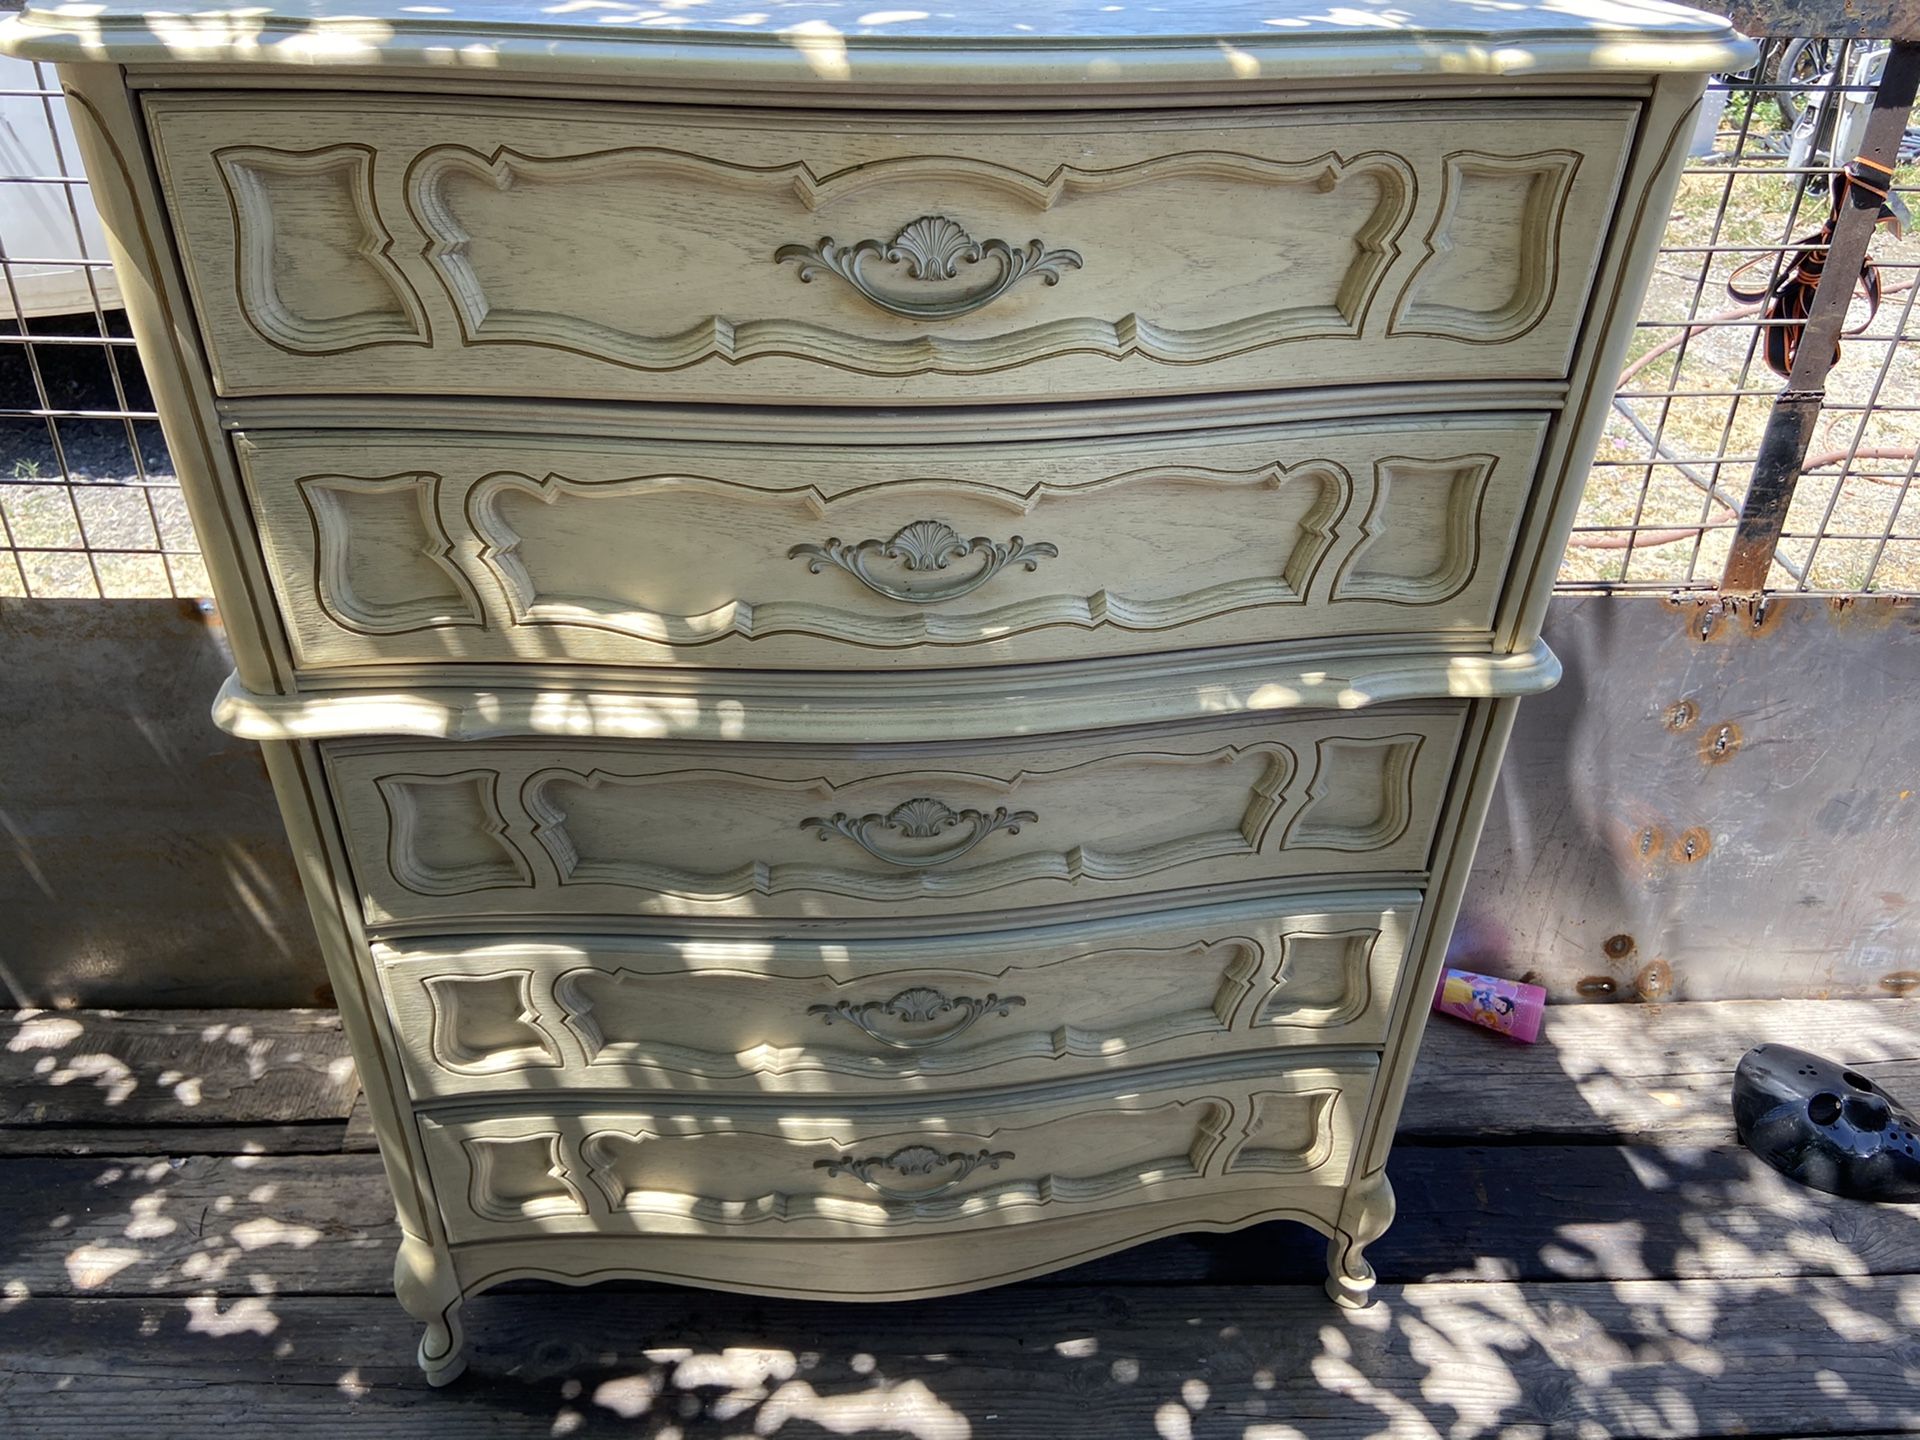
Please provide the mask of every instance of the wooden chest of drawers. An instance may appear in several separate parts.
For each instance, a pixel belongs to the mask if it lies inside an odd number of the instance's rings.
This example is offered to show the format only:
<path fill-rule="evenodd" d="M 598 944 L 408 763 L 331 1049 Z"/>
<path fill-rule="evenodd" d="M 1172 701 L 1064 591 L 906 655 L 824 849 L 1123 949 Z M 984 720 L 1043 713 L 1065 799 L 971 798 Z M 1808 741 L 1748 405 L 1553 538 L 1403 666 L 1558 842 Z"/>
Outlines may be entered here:
<path fill-rule="evenodd" d="M 395 1277 L 436 1383 L 459 1372 L 463 1300 L 502 1279 L 640 1276 L 825 1299 L 925 1296 L 1031 1275 L 1156 1235 L 1290 1217 L 1327 1233 L 1333 1298 L 1362 1305 L 1374 1280 L 1362 1252 L 1392 1218 L 1384 1162 L 1515 703 L 1557 678 L 1538 623 L 1707 72 L 1745 65 L 1749 48 L 1718 19 L 1649 2 L 1608 7 L 1605 21 L 1547 9 L 1396 6 L 1390 17 L 1222 1 L 1141 11 L 1092 4 L 861 16 L 779 0 L 753 16 L 538 14 L 509 0 L 332 15 L 325 0 L 175 21 L 126 9 L 28 10 L 0 45 L 57 62 L 236 655 L 215 717 L 264 744 L 373 1110 L 405 1235 Z"/>

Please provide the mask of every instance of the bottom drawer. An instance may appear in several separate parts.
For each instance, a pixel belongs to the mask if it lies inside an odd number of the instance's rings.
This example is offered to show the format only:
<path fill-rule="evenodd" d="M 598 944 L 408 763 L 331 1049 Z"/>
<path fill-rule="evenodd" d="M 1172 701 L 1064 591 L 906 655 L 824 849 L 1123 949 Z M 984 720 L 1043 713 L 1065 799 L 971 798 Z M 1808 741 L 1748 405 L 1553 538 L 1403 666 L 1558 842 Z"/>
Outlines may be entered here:
<path fill-rule="evenodd" d="M 1237 1188 L 1338 1185 L 1346 1180 L 1377 1062 L 1370 1054 L 1337 1054 L 1312 1065 L 1261 1074 L 1241 1064 L 1215 1066 L 1213 1078 L 1148 1081 L 1117 1095 L 1117 1083 L 959 1099 L 938 1110 L 887 1104 L 809 1112 L 748 1102 L 708 1106 L 681 1100 L 471 1118 L 423 1118 L 419 1123 L 450 1238 L 457 1243 L 542 1235 L 647 1234 L 818 1238 L 959 1231 L 1048 1219 Z"/>

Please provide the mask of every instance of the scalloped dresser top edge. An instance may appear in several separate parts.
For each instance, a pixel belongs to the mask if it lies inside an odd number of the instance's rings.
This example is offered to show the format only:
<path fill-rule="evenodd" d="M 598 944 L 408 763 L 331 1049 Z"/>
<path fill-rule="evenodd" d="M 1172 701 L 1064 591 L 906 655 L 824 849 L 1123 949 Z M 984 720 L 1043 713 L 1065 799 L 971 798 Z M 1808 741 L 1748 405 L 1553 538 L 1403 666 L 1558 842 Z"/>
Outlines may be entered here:
<path fill-rule="evenodd" d="M 596 78 L 833 89 L 854 87 L 1114 87 L 1390 78 L 1726 72 L 1751 64 L 1754 47 L 1723 18 L 1660 0 L 1566 0 L 1470 7 L 1448 0 L 1329 6 L 1309 0 L 1213 0 L 1193 5 L 1117 5 L 1098 0 L 1060 0 L 1039 7 L 1008 0 L 938 9 L 878 9 L 862 0 L 780 0 L 703 10 L 636 3 L 625 9 L 539 4 L 524 0 L 466 0 L 450 6 L 417 6 L 397 0 L 281 0 L 271 5 L 162 9 L 132 4 L 32 4 L 0 27 L 0 52 L 61 63 L 321 68 L 344 71 L 423 67 L 448 73 L 577 75 L 590 69 Z"/>

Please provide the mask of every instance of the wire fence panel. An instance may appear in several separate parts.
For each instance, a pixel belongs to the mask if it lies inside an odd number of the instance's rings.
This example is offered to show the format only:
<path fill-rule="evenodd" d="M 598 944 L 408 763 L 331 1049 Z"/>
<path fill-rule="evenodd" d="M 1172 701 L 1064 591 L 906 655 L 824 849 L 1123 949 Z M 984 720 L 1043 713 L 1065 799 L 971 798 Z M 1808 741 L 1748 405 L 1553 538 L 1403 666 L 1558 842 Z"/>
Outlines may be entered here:
<path fill-rule="evenodd" d="M 52 598 L 130 598 L 205 595 L 207 577 L 120 303 L 102 231 L 78 161 L 72 130 L 51 67 L 6 59 L 0 62 L 0 595 Z"/>
<path fill-rule="evenodd" d="M 1560 577 L 1564 590 L 1711 590 L 1719 580 L 1769 409 L 1783 382 L 1766 366 L 1761 302 L 1734 295 L 1768 289 L 1828 215 L 1831 168 L 1848 158 L 1887 47 L 1866 42 L 1771 41 L 1752 74 L 1713 82 Z M 119 598 L 203 595 L 208 584 L 127 325 L 51 67 L 0 59 L 0 576 L 0 596 Z M 1858 297 L 1814 444 L 1783 529 L 1770 586 L 1819 593 L 1920 592 L 1920 235 L 1881 228 L 1872 247 L 1882 282 L 1877 312 Z M 1910 131 L 1894 193 L 1920 211 L 1920 134 Z"/>
<path fill-rule="evenodd" d="M 1762 301 L 1743 297 L 1771 289 L 1829 215 L 1831 171 L 1854 153 L 1887 47 L 1868 42 L 1769 41 L 1753 73 L 1713 81 L 1594 466 L 1590 471 L 1560 581 L 1563 590 L 1712 590 L 1719 582 L 1769 411 L 1784 382 L 1765 363 L 1766 322 Z M 1920 591 L 1920 494 L 1915 487 L 1920 435 L 1920 319 L 1915 310 L 1920 236 L 1881 227 L 1871 247 L 1882 285 L 1877 311 L 1857 293 L 1818 429 L 1784 526 L 1769 585 L 1776 590 L 1845 593 Z M 1920 138 L 1910 131 L 1893 188 L 1908 207 L 1920 209 Z"/>

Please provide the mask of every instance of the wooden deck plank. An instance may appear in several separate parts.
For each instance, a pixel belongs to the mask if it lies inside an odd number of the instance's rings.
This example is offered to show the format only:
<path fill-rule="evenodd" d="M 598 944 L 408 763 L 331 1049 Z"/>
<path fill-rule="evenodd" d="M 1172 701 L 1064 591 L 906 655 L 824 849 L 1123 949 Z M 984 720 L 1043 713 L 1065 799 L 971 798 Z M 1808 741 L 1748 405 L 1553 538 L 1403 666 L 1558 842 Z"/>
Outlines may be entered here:
<path fill-rule="evenodd" d="M 1543 1145 L 1398 1147 L 1388 1162 L 1399 1208 L 1393 1227 L 1367 1253 L 1383 1277 L 1400 1283 L 1481 1278 L 1511 1280 L 1681 1278 L 1756 1278 L 1799 1275 L 1920 1273 L 1920 1209 L 1846 1201 L 1795 1185 L 1741 1147 Z M 1274 1284 L 1316 1279 L 1323 1271 L 1324 1243 L 1301 1227 L 1279 1224 L 1221 1236 L 1187 1235 L 1116 1253 L 1056 1277 L 1088 1286 L 1153 1283 Z"/>
<path fill-rule="evenodd" d="M 261 1125 L 346 1119 L 358 1089 L 345 1038 L 333 1011 L 22 1011 L 0 1018 L 0 1126 L 46 1129 L 170 1125 Z"/>
<path fill-rule="evenodd" d="M 0 1126 L 0 1161 L 20 1157 L 162 1157 L 319 1154 L 335 1154 L 352 1148 L 345 1121 L 317 1121 L 294 1124 L 119 1126 Z"/>
<path fill-rule="evenodd" d="M 1383 1278 L 1396 1282 L 1481 1278 L 1515 1279 L 1758 1278 L 1802 1275 L 1920 1273 L 1920 1211 L 1837 1200 L 1793 1185 L 1741 1150 L 1668 1147 L 1403 1147 L 1391 1161 L 1401 1218 L 1370 1253 Z M 276 1294 L 390 1294 L 393 1254 L 399 1238 L 377 1156 L 358 1154 L 184 1159 L 17 1159 L 0 1162 L 0 1273 L 40 1295 L 251 1294 L 265 1278 Z M 1303 1227 L 1279 1223 L 1229 1235 L 1176 1236 L 1030 1282 L 1036 1286 L 1277 1285 L 1315 1282 L 1323 1273 L 1324 1242 Z"/>
<path fill-rule="evenodd" d="M 0 1165 L 0 1271 L 38 1295 L 255 1294 L 264 1277 L 276 1293 L 392 1295 L 393 1258 L 400 1239 L 391 1198 L 377 1155 L 319 1155 L 105 1159 L 9 1159 Z"/>
<path fill-rule="evenodd" d="M 1430 1025 L 1400 1126 L 1401 1141 L 1478 1140 L 1509 1135 L 1537 1139 L 1589 1137 L 1623 1142 L 1655 1141 L 1717 1144 L 1734 1138 L 1729 1101 L 1732 1073 L 1745 1050 L 1763 1042 L 1788 1043 L 1851 1064 L 1896 1094 L 1920 1104 L 1920 999 L 1879 1001 L 1743 1001 L 1563 1006 L 1549 1009 L 1542 1043 L 1528 1047 L 1439 1016 Z"/>
<path fill-rule="evenodd" d="M 679 1292 L 505 1296 L 473 1311 L 473 1372 L 449 1390 L 431 1394 L 409 1365 L 415 1329 L 397 1310 L 349 1298 L 257 1296 L 232 1299 L 24 1299 L 6 1315 L 16 1365 L 0 1387 L 0 1418 L 39 1440 L 91 1440 L 114 1434 L 201 1439 L 211 1429 L 353 1437 L 680 1436 L 870 1432 L 921 1437 L 1048 1436 L 1351 1440 L 1379 1436 L 1588 1436 L 1865 1435 L 1902 1431 L 1920 1417 L 1920 1350 L 1912 1331 L 1920 1278 L 1386 1286 L 1372 1311 L 1346 1315 L 1303 1286 L 1260 1291 L 1206 1287 L 1088 1293 L 1033 1288 L 897 1306 L 832 1306 Z"/>

